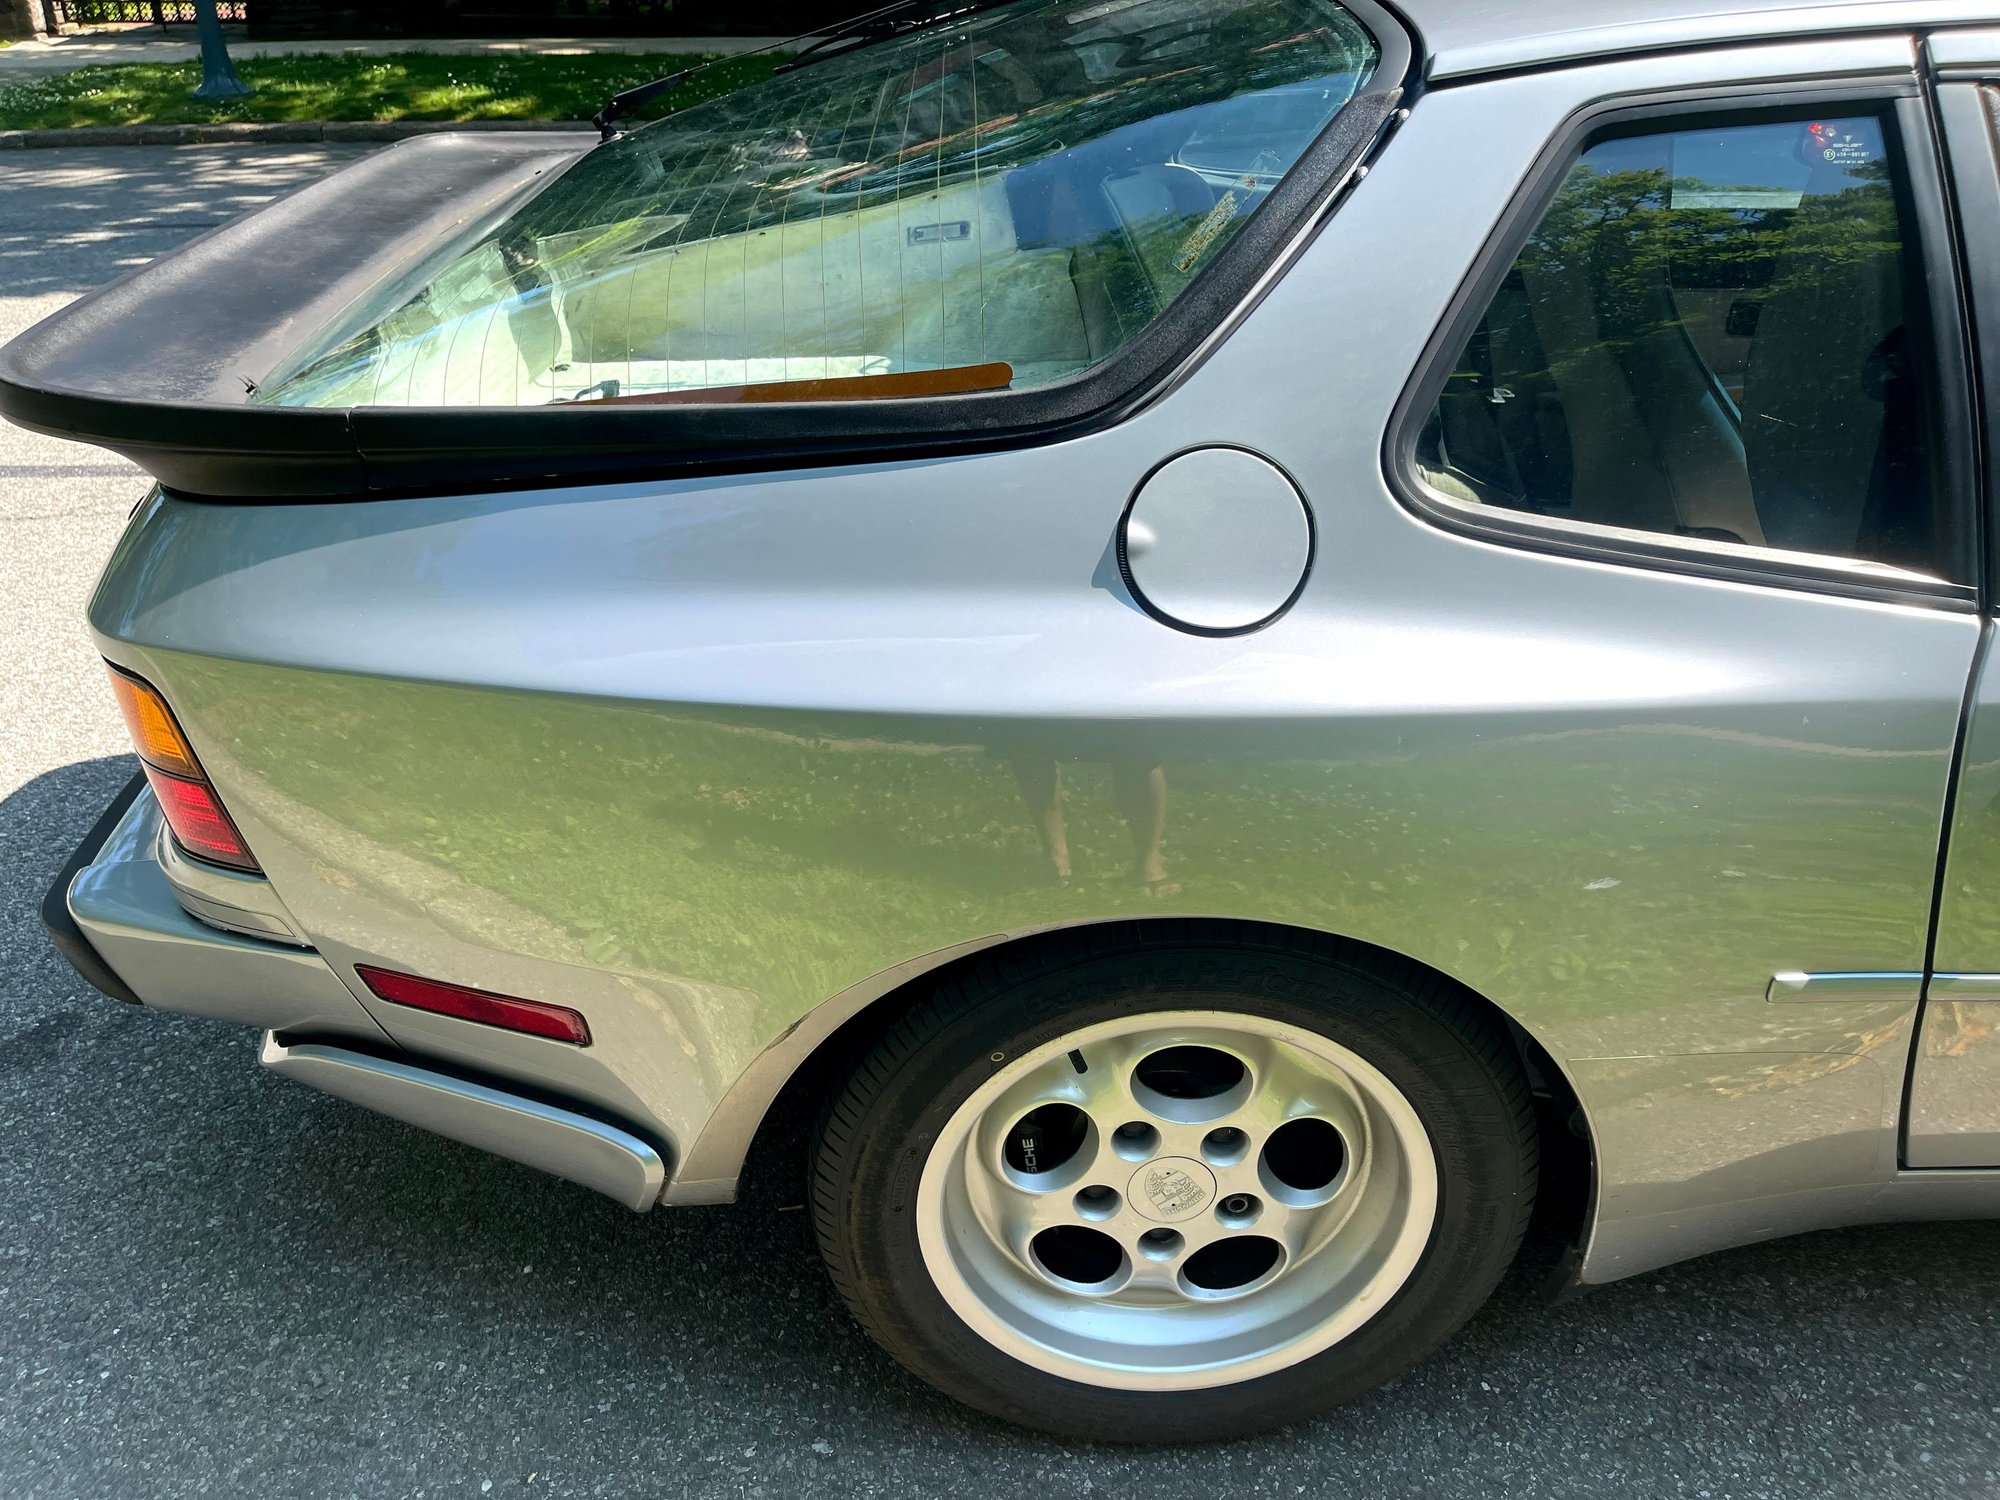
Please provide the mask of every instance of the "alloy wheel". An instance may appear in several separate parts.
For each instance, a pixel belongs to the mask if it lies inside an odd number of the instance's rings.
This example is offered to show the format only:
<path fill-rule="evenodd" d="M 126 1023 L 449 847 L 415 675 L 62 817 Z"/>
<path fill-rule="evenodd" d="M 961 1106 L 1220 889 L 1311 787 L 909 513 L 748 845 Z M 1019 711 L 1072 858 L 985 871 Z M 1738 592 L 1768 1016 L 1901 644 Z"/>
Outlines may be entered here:
<path fill-rule="evenodd" d="M 1310 1030 L 1251 1015 L 1214 1010 L 1142 1014 L 1089 1026 L 1017 1058 L 996 1057 L 997 1069 L 950 1117 L 928 1155 L 916 1198 L 920 1252 L 943 1297 L 970 1327 L 1008 1354 L 1042 1371 L 1094 1385 L 1136 1390 L 1183 1390 L 1225 1385 L 1270 1373 L 1326 1349 L 1383 1309 L 1418 1266 L 1436 1218 L 1439 1173 L 1418 1114 L 1385 1074 L 1354 1052 Z"/>

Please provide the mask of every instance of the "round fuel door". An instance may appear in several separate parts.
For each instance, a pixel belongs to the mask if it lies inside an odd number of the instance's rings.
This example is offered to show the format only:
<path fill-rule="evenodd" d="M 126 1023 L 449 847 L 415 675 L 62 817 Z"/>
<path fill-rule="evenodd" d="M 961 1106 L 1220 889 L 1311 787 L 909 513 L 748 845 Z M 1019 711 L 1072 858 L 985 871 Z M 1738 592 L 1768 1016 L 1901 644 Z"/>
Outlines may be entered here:
<path fill-rule="evenodd" d="M 1120 524 L 1116 548 L 1123 577 L 1138 603 L 1162 623 L 1198 634 L 1225 635 L 1253 630 L 1271 622 L 1295 600 L 1311 564 L 1314 542 L 1311 515 L 1295 484 L 1273 463 L 1240 448 L 1210 447 L 1182 453 L 1155 469 L 1141 484 Z"/>

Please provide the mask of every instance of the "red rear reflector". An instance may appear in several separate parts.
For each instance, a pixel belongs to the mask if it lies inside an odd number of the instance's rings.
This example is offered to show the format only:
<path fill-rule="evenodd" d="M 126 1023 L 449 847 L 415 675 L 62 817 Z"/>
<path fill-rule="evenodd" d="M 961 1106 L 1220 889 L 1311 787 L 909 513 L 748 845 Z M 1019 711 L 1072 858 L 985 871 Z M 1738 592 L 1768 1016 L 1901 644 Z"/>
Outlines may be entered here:
<path fill-rule="evenodd" d="M 147 764 L 142 767 L 176 841 L 189 853 L 202 859 L 248 872 L 259 872 L 259 868 L 212 789 L 204 783 L 171 776 Z"/>
<path fill-rule="evenodd" d="M 592 1041 L 587 1023 L 580 1012 L 564 1007 L 506 996 L 358 964 L 355 971 L 376 996 L 392 1003 L 586 1047 Z"/>

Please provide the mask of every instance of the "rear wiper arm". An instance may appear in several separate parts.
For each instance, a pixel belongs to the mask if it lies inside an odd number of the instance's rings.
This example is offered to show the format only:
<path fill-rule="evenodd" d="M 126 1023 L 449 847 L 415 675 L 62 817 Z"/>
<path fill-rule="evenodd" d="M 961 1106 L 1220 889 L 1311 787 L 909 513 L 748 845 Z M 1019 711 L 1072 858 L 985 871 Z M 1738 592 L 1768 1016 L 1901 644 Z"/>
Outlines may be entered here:
<path fill-rule="evenodd" d="M 878 41 L 964 14 L 991 8 L 1007 0 L 896 0 L 822 31 L 809 32 L 726 57 L 716 57 L 616 94 L 591 118 L 603 141 L 609 141 L 621 131 L 617 123 L 629 111 L 674 90 L 690 78 L 722 63 L 786 49 L 810 40 L 811 44 L 773 69 L 776 73 L 788 72 Z"/>
<path fill-rule="evenodd" d="M 777 74 L 792 71 L 907 32 L 994 7 L 1009 0 L 902 0 L 837 25 L 830 30 L 815 33 L 813 43 L 773 69 Z"/>
<path fill-rule="evenodd" d="M 676 88 L 689 78 L 703 71 L 722 59 L 715 58 L 623 91 L 611 97 L 592 118 L 591 123 L 600 131 L 600 142 L 612 140 L 620 131 L 616 123 L 626 112 Z"/>

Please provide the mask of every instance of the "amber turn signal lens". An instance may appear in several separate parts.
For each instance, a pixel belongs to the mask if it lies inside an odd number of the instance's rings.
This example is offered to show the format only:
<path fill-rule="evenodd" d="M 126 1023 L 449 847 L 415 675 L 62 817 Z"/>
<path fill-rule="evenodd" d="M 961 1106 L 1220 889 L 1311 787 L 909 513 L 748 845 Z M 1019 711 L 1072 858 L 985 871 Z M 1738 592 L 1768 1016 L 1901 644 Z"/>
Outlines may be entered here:
<path fill-rule="evenodd" d="M 202 772 L 176 721 L 155 688 L 113 667 L 108 672 L 138 756 L 149 766 L 181 778 L 202 779 Z"/>

